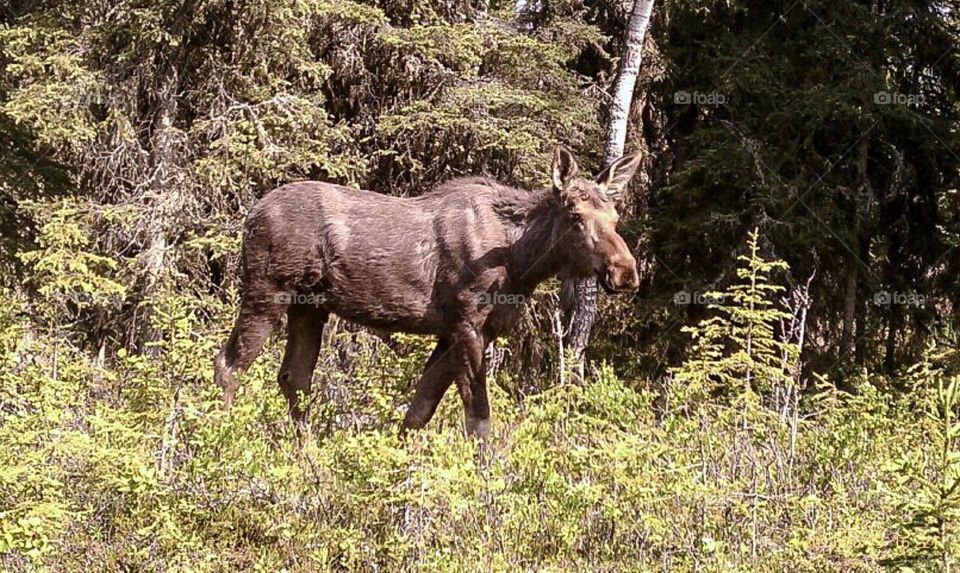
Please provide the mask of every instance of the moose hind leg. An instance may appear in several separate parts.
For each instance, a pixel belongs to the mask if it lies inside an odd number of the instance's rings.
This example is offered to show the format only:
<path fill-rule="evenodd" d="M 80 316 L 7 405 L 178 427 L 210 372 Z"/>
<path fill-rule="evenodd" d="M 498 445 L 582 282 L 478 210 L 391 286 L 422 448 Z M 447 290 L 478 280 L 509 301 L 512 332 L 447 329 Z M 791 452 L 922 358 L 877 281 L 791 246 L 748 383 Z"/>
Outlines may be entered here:
<path fill-rule="evenodd" d="M 235 374 L 246 370 L 259 354 L 265 341 L 275 328 L 286 305 L 275 295 L 256 301 L 246 297 L 241 302 L 241 308 L 230 336 L 226 344 L 216 357 L 214 363 L 214 380 L 223 390 L 224 408 L 229 408 L 233 403 L 238 386 Z"/>
<path fill-rule="evenodd" d="M 300 402 L 309 394 L 321 344 L 324 326 L 329 314 L 324 310 L 315 306 L 292 304 L 288 310 L 288 335 L 285 353 L 278 377 L 278 382 L 288 402 L 291 418 L 299 425 L 304 421 L 306 413 Z"/>

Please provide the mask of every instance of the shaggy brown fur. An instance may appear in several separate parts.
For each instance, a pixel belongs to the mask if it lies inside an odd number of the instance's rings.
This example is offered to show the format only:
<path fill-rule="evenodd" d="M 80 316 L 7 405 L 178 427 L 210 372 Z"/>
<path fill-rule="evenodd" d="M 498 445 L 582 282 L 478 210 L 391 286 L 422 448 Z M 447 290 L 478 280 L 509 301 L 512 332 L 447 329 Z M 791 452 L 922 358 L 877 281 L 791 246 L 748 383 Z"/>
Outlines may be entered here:
<path fill-rule="evenodd" d="M 232 403 L 237 387 L 235 373 L 248 368 L 285 311 L 288 318 L 288 341 L 278 380 L 295 421 L 304 419 L 299 396 L 309 392 L 325 321 L 331 312 L 357 323 L 388 330 L 434 335 L 438 337 L 404 421 L 403 430 L 423 427 L 429 421 L 446 389 L 455 381 L 465 406 L 468 433 L 486 435 L 490 428 L 485 375 L 484 350 L 487 343 L 511 328 L 519 318 L 519 304 L 544 280 L 562 270 L 576 276 L 596 276 L 607 291 L 637 290 L 638 284 L 636 261 L 615 229 L 617 215 L 612 197 L 631 179 L 638 162 L 637 156 L 621 158 L 595 180 L 579 178 L 573 156 L 559 147 L 554 158 L 553 188 L 538 192 L 521 191 L 483 178 L 456 179 L 418 198 L 398 198 L 317 182 L 293 183 L 274 190 L 257 203 L 247 219 L 243 250 L 243 285 L 240 312 L 228 341 L 215 360 L 215 379 L 223 387 L 226 406 Z"/>

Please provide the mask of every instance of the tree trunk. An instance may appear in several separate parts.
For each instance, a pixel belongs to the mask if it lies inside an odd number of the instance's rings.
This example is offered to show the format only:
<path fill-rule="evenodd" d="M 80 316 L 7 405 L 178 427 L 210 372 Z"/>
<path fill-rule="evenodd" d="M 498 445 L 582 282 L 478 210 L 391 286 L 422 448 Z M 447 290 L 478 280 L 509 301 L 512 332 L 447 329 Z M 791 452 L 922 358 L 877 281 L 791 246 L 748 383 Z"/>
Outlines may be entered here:
<path fill-rule="evenodd" d="M 897 358 L 897 347 L 898 337 L 902 322 L 900 309 L 900 305 L 890 305 L 889 310 L 889 315 L 887 321 L 887 334 L 885 347 L 884 366 L 884 373 L 891 377 L 896 371 L 898 363 Z"/>
<path fill-rule="evenodd" d="M 843 317 L 841 337 L 838 360 L 842 363 L 848 359 L 853 344 L 855 333 L 854 333 L 856 313 L 858 279 L 856 265 L 856 261 L 851 261 L 851 267 L 848 273 L 845 289 Z"/>
<path fill-rule="evenodd" d="M 867 296 L 857 297 L 855 315 L 855 327 L 856 339 L 853 350 L 855 363 L 858 367 L 862 367 L 866 365 L 867 347 L 869 341 L 865 335 L 867 332 L 868 309 L 867 304 Z"/>
<path fill-rule="evenodd" d="M 175 129 L 173 125 L 177 114 L 176 91 L 179 77 L 172 67 L 166 71 L 159 85 L 157 116 L 151 139 L 151 166 L 153 170 L 147 192 L 153 205 L 150 213 L 147 248 L 141 258 L 143 277 L 140 292 L 141 304 L 157 293 L 164 272 L 168 245 L 167 232 L 175 212 L 180 183 L 177 179 Z M 148 302 L 142 308 L 138 321 L 135 344 L 140 351 L 149 354 L 155 353 L 149 344 L 159 339 L 159 335 L 152 323 L 152 303 Z"/>
<path fill-rule="evenodd" d="M 615 80 L 603 160 L 604 168 L 623 155 L 628 126 L 628 120 L 635 86 L 642 59 L 642 48 L 654 5 L 654 0 L 636 0 L 628 23 L 622 55 L 616 80 Z M 597 289 L 596 281 L 593 277 L 585 279 L 566 278 L 566 282 L 573 282 L 573 287 L 566 283 L 563 288 L 573 288 L 572 308 L 564 309 L 569 321 L 566 344 L 567 348 L 572 349 L 581 369 L 583 354 L 589 341 L 591 328 L 595 318 Z"/>
<path fill-rule="evenodd" d="M 626 37 L 617 77 L 614 84 L 609 121 L 604 150 L 604 168 L 623 155 L 628 126 L 628 120 L 636 82 L 642 59 L 642 49 L 655 0 L 636 0 L 630 18 L 626 32 Z"/>

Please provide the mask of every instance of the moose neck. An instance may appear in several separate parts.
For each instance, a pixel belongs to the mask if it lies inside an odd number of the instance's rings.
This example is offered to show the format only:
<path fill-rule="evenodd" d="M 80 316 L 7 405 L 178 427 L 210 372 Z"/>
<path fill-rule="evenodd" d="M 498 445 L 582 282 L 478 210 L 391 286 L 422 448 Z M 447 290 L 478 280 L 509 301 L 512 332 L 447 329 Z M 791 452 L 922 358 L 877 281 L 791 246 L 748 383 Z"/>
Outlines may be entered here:
<path fill-rule="evenodd" d="M 512 202 L 508 205 L 509 219 L 515 227 L 514 235 L 515 239 L 510 248 L 509 266 L 511 290 L 522 293 L 531 293 L 539 283 L 558 273 L 564 265 L 566 254 L 560 241 L 563 232 L 560 227 L 560 208 L 551 190 L 530 193 L 521 201 Z"/>

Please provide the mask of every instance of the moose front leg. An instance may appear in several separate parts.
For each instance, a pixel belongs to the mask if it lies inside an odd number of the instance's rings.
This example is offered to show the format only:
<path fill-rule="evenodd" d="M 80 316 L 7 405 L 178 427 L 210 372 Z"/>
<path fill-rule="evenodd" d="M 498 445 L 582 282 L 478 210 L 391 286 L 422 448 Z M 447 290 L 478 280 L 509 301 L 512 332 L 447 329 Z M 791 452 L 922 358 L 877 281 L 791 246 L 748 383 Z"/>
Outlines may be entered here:
<path fill-rule="evenodd" d="M 475 329 L 471 328 L 462 332 L 459 341 L 459 356 L 462 369 L 457 378 L 458 389 L 464 404 L 466 423 L 466 431 L 468 435 L 485 438 L 489 435 L 490 427 L 490 411 L 486 385 L 486 369 L 485 342 L 484 337 Z"/>
<path fill-rule="evenodd" d="M 400 431 L 401 438 L 405 435 L 408 430 L 423 428 L 433 416 L 440 401 L 452 382 L 456 374 L 452 366 L 455 356 L 451 349 L 451 344 L 448 339 L 441 337 L 427 361 L 415 394 L 408 409 Z"/>

